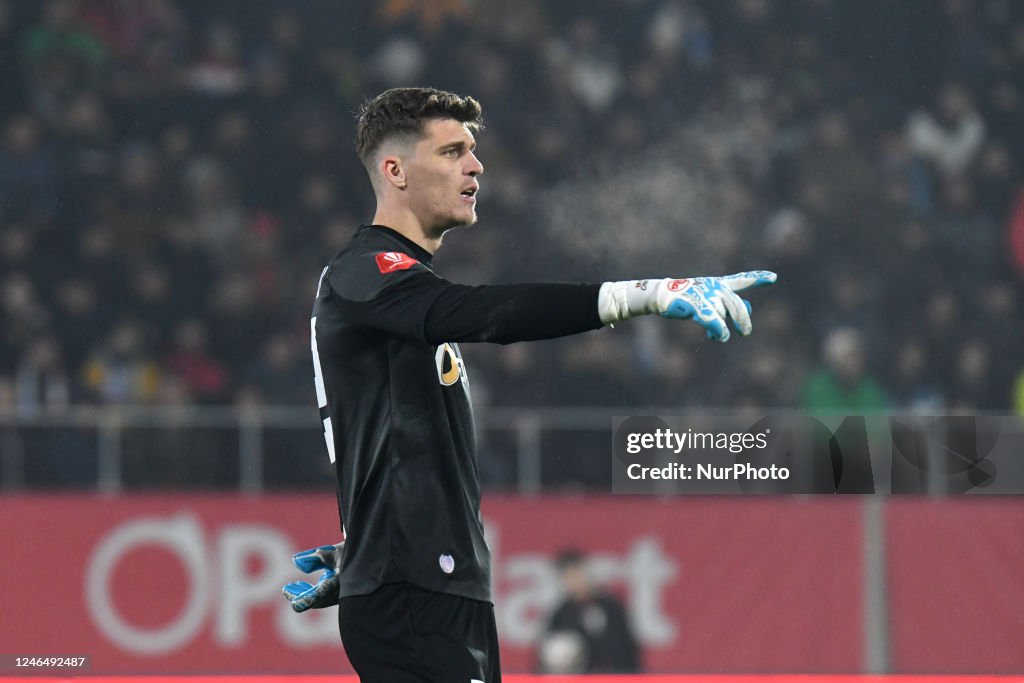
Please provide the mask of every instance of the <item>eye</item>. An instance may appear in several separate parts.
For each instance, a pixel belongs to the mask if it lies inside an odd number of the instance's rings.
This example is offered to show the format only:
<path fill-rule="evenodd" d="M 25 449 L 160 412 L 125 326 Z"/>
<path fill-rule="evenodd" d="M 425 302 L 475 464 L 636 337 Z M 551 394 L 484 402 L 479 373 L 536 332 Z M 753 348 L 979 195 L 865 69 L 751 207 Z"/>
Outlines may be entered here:
<path fill-rule="evenodd" d="M 445 151 L 443 155 L 453 158 L 457 158 L 459 154 L 459 150 L 454 148 Z"/>

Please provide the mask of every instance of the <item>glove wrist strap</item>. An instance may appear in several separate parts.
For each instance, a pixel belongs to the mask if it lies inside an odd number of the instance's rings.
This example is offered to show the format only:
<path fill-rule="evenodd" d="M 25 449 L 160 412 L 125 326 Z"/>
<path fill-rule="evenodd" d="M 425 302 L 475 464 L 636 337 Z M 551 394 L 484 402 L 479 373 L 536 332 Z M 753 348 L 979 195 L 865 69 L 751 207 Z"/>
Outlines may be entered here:
<path fill-rule="evenodd" d="M 600 318 L 604 324 L 611 324 L 637 316 L 660 313 L 657 293 L 663 283 L 663 279 L 648 279 L 612 282 L 605 282 L 599 291 L 598 302 L 598 310 Z"/>

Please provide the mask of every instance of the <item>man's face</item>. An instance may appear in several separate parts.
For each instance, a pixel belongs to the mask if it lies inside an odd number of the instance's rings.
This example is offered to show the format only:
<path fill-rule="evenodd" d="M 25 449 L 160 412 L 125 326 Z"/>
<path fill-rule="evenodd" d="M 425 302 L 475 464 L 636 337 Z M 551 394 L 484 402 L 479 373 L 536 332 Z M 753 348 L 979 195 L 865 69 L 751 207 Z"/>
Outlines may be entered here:
<path fill-rule="evenodd" d="M 427 122 L 424 137 L 416 143 L 406 161 L 408 203 L 427 231 L 441 233 L 446 230 L 461 225 L 470 225 L 476 222 L 476 195 L 479 185 L 477 178 L 485 170 L 474 153 L 475 139 L 465 125 L 453 119 L 438 119 Z"/>
<path fill-rule="evenodd" d="M 567 594 L 578 600 L 586 598 L 590 594 L 591 588 L 591 583 L 586 568 L 583 564 L 579 563 L 563 568 L 561 576 L 563 586 Z"/>

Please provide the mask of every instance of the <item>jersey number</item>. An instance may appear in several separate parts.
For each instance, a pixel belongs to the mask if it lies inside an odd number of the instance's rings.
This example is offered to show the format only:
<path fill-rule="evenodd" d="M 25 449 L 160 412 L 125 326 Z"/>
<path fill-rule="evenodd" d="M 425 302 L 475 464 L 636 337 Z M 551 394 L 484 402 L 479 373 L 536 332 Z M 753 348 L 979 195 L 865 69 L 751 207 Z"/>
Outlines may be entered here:
<path fill-rule="evenodd" d="M 318 406 L 323 419 L 324 435 L 330 461 L 333 465 L 335 459 L 334 436 L 330 416 L 326 414 L 327 401 L 324 381 L 316 337 L 316 323 L 317 317 L 313 316 L 311 320 L 311 346 L 314 368 L 314 376 Z M 317 289 L 317 297 L 328 269 L 324 267 Z"/>

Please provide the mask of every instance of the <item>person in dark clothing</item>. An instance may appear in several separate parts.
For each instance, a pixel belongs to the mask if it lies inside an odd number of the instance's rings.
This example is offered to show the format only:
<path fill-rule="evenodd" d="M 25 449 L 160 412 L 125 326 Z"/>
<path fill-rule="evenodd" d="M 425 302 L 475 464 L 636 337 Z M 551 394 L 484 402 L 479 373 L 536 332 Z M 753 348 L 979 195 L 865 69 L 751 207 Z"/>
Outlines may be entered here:
<path fill-rule="evenodd" d="M 321 271 L 310 327 L 316 391 L 329 457 L 335 468 L 344 543 L 299 553 L 294 560 L 305 571 L 327 570 L 316 587 L 299 581 L 284 588 L 296 611 L 338 603 L 340 633 L 351 663 L 363 681 L 501 681 L 498 648 L 490 582 L 490 552 L 484 538 L 472 407 L 468 377 L 458 344 L 464 342 L 512 343 L 581 333 L 646 313 L 698 321 L 713 339 L 728 340 L 727 316 L 743 335 L 750 333 L 749 305 L 733 292 L 775 281 L 774 273 L 756 271 L 720 278 L 659 279 L 591 284 L 529 284 L 463 286 L 435 275 L 431 260 L 449 229 L 476 223 L 476 196 L 484 168 L 474 152 L 482 121 L 480 105 L 472 98 L 428 88 L 396 88 L 366 103 L 357 122 L 356 149 L 368 172 L 377 200 L 376 214 Z"/>
<path fill-rule="evenodd" d="M 537 659 L 542 673 L 637 673 L 642 670 L 638 645 L 630 627 L 624 607 L 617 597 L 594 585 L 588 573 L 584 554 L 577 549 L 567 549 L 559 554 L 556 561 L 565 595 L 562 601 L 551 614 L 545 633 L 539 643 Z"/>

